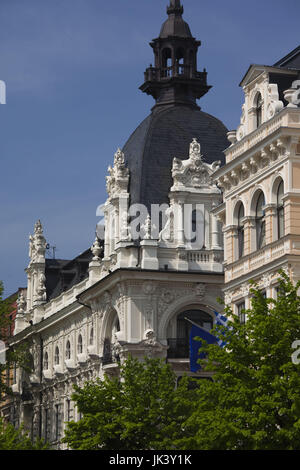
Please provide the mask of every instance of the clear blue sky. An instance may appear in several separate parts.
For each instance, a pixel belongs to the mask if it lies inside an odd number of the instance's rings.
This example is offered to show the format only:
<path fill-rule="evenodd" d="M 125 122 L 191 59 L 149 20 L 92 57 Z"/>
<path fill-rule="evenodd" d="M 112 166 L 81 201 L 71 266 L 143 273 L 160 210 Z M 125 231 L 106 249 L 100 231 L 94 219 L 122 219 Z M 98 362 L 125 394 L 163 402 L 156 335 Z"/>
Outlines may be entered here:
<path fill-rule="evenodd" d="M 0 79 L 7 83 L 7 105 L 0 105 L 0 204 L 1 208 L 0 231 L 0 279 L 4 281 L 7 295 L 26 285 L 24 269 L 28 263 L 28 237 L 37 218 L 42 220 L 47 241 L 57 247 L 57 257 L 71 259 L 89 247 L 93 241 L 97 220 L 95 208 L 106 199 L 105 180 L 108 167 L 118 146 L 122 147 L 131 133 L 149 112 L 153 102 L 152 98 L 142 94 L 137 88 L 143 83 L 143 71 L 154 60 L 148 42 L 158 36 L 162 22 L 166 19 L 166 0 L 0 0 Z M 193 35 L 203 42 L 198 55 L 199 69 L 207 68 L 209 84 L 214 86 L 200 103 L 203 110 L 220 118 L 230 130 L 239 124 L 242 95 L 238 84 L 251 63 L 272 64 L 300 44 L 299 30 L 300 0 L 253 0 L 246 2 L 235 0 L 183 0 L 185 11 L 184 18 L 190 25 Z"/>

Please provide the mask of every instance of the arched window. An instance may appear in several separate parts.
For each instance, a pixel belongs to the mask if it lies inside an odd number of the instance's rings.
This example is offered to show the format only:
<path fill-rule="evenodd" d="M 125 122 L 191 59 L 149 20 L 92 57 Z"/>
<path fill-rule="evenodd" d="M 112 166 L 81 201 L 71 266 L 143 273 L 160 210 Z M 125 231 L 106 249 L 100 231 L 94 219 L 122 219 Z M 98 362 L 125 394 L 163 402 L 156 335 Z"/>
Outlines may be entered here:
<path fill-rule="evenodd" d="M 265 211 L 264 213 L 265 200 L 263 192 L 260 192 L 259 196 L 257 200 L 256 209 L 256 248 L 259 249 L 265 246 L 266 241 L 265 226 Z"/>
<path fill-rule="evenodd" d="M 89 344 L 92 346 L 94 343 L 94 328 L 92 327 L 90 331 Z"/>
<path fill-rule="evenodd" d="M 262 123 L 262 108 L 263 102 L 262 98 L 261 93 L 258 93 L 257 97 L 256 98 L 256 128 L 258 128 Z"/>
<path fill-rule="evenodd" d="M 278 239 L 284 236 L 285 231 L 284 224 L 284 204 L 283 200 L 284 192 L 284 185 L 283 181 L 281 181 L 278 187 L 277 192 L 277 221 Z"/>
<path fill-rule="evenodd" d="M 44 370 L 48 370 L 49 365 L 48 354 L 46 351 L 44 355 L 43 368 Z"/>
<path fill-rule="evenodd" d="M 82 354 L 83 350 L 83 344 L 82 335 L 80 334 L 78 338 L 77 351 L 78 354 Z"/>
<path fill-rule="evenodd" d="M 164 48 L 162 52 L 162 78 L 168 78 L 166 77 L 172 76 L 172 52 L 170 48 Z"/>
<path fill-rule="evenodd" d="M 71 357 L 71 347 L 69 339 L 66 344 L 66 360 L 69 360 Z"/>
<path fill-rule="evenodd" d="M 54 363 L 55 365 L 59 365 L 60 361 L 60 357 L 59 348 L 57 347 L 55 348 Z"/>
<path fill-rule="evenodd" d="M 237 229 L 238 241 L 238 258 L 244 256 L 244 227 L 242 219 L 244 218 L 244 207 L 242 203 L 241 202 L 238 211 L 237 219 L 238 225 Z"/>
<path fill-rule="evenodd" d="M 176 52 L 176 74 L 181 75 L 185 73 L 184 60 L 184 51 L 182 48 L 178 48 Z"/>

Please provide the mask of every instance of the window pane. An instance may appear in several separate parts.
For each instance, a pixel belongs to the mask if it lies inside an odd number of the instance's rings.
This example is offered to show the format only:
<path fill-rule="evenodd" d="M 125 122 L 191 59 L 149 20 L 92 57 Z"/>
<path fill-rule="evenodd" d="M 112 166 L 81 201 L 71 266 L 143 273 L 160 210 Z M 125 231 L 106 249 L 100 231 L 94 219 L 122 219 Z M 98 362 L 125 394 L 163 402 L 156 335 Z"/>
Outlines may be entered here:
<path fill-rule="evenodd" d="M 281 207 L 277 209 L 278 225 L 278 238 L 280 238 L 284 236 L 284 230 L 285 232 L 284 225 L 284 209 L 285 208 Z"/>
<path fill-rule="evenodd" d="M 241 324 L 245 324 L 246 320 L 246 315 L 244 311 L 245 309 L 245 302 L 242 302 L 237 305 L 237 310 L 240 321 Z"/>
<path fill-rule="evenodd" d="M 278 187 L 277 196 L 277 205 L 283 205 L 283 201 L 284 189 L 283 181 L 281 181 Z"/>
<path fill-rule="evenodd" d="M 239 227 L 238 230 L 238 254 L 239 258 L 243 256 L 244 254 L 244 231 L 243 227 Z"/>
<path fill-rule="evenodd" d="M 256 217 L 260 217 L 259 218 L 264 216 L 264 212 L 263 208 L 265 204 L 264 194 L 261 192 L 259 196 L 257 201 L 256 212 Z"/>
<path fill-rule="evenodd" d="M 243 204 L 240 204 L 239 210 L 238 213 L 238 226 L 241 226 L 242 224 L 242 220 L 244 217 L 244 208 Z"/>
<path fill-rule="evenodd" d="M 258 128 L 261 125 L 262 121 L 262 97 L 260 93 L 259 93 L 257 97 L 256 106 L 256 124 Z"/>

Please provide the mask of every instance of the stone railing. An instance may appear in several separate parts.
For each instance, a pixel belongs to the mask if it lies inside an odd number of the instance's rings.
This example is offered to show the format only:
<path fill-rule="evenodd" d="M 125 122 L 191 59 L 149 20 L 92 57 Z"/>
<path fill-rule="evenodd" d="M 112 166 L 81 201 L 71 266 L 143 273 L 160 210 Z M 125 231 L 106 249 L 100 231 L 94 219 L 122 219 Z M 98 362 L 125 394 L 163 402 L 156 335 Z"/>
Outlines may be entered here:
<path fill-rule="evenodd" d="M 211 260 L 211 253 L 206 251 L 192 251 L 187 253 L 187 257 L 189 262 L 200 263 L 209 263 Z"/>
<path fill-rule="evenodd" d="M 205 270 L 209 271 L 212 270 L 216 271 L 216 266 L 218 263 L 222 271 L 223 257 L 223 250 L 200 250 L 198 251 L 187 251 L 187 255 L 188 267 L 191 270 Z"/>
<path fill-rule="evenodd" d="M 89 277 L 67 291 L 60 294 L 58 297 L 51 300 L 44 306 L 44 318 L 48 318 L 58 311 L 62 309 L 76 301 L 76 296 L 82 292 L 90 286 Z"/>
<path fill-rule="evenodd" d="M 256 251 L 231 264 L 226 266 L 225 270 L 225 274 L 226 282 L 228 282 L 252 271 L 284 255 L 286 251 L 285 246 L 285 239 L 281 239 L 266 246 L 258 251 Z"/>

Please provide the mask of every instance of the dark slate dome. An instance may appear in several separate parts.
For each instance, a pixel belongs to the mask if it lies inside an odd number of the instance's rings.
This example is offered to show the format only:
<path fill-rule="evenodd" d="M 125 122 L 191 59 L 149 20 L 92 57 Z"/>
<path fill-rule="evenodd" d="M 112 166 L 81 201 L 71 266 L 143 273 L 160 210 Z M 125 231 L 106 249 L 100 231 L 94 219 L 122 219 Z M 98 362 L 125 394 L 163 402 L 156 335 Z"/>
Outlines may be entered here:
<path fill-rule="evenodd" d="M 130 171 L 130 187 L 131 203 L 143 203 L 150 209 L 151 204 L 169 203 L 168 195 L 173 182 L 171 173 L 173 158 L 187 159 L 189 155 L 189 147 L 193 137 L 197 139 L 201 146 L 201 151 L 207 164 L 220 159 L 224 164 L 224 156 L 223 152 L 229 145 L 226 127 L 216 118 L 195 108 L 181 105 L 177 106 L 163 107 L 157 109 L 143 121 L 133 133 L 123 148 L 127 165 Z"/>

